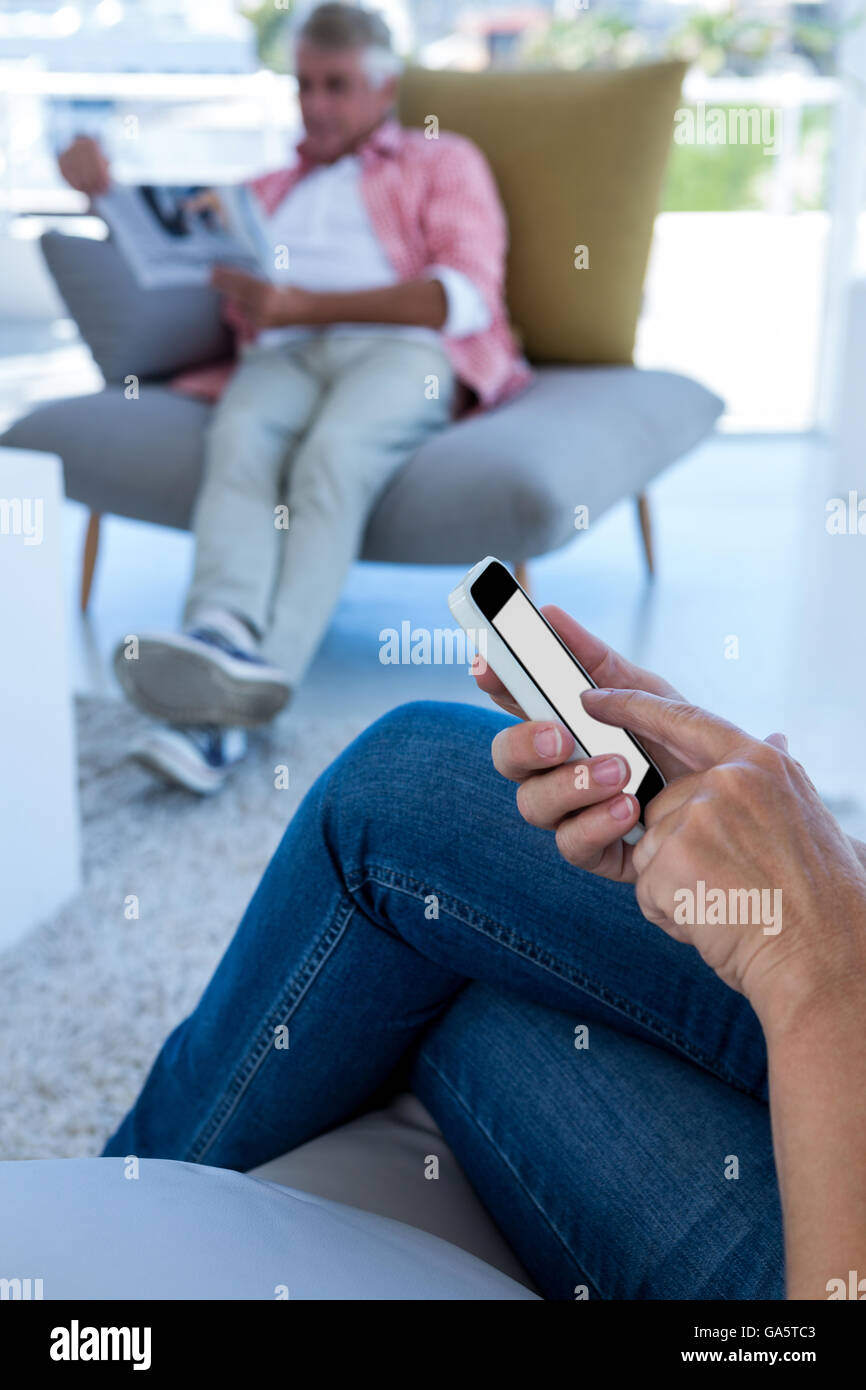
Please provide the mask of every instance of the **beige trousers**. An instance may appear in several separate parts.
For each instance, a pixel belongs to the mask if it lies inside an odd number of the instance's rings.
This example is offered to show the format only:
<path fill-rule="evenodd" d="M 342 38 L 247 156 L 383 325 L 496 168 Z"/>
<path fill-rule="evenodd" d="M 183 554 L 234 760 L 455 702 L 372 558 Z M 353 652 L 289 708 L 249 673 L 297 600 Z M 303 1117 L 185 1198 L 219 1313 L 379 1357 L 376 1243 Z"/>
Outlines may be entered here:
<path fill-rule="evenodd" d="M 456 379 L 442 347 L 390 333 L 320 334 L 291 344 L 250 350 L 214 411 L 207 438 L 205 473 L 194 513 L 195 565 L 184 618 L 190 624 L 201 607 L 221 607 L 244 619 L 260 637 L 264 654 L 282 668 L 293 685 L 298 684 L 326 629 L 348 571 L 359 550 L 368 515 L 383 486 L 414 450 L 451 418 Z"/>

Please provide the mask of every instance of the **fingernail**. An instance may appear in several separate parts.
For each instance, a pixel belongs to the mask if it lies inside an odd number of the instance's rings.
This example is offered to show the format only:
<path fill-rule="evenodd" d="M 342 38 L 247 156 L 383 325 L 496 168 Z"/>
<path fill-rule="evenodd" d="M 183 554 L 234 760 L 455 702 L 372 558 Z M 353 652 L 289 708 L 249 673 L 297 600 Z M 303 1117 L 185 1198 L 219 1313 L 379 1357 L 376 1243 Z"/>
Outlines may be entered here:
<path fill-rule="evenodd" d="M 548 758 L 556 757 L 562 750 L 562 738 L 561 731 L 555 726 L 549 726 L 536 733 L 534 740 L 536 750 L 540 756 Z"/>
<path fill-rule="evenodd" d="M 614 785 L 621 781 L 625 778 L 627 771 L 626 763 L 621 757 L 613 756 L 592 765 L 593 781 L 603 785 Z"/>
<path fill-rule="evenodd" d="M 611 816 L 615 819 L 620 820 L 624 820 L 631 817 L 633 808 L 632 800 L 630 796 L 623 794 L 613 799 L 609 804 L 608 809 Z"/>
<path fill-rule="evenodd" d="M 475 675 L 481 672 L 485 663 L 482 657 L 478 652 L 473 657 L 470 668 L 471 674 Z"/>

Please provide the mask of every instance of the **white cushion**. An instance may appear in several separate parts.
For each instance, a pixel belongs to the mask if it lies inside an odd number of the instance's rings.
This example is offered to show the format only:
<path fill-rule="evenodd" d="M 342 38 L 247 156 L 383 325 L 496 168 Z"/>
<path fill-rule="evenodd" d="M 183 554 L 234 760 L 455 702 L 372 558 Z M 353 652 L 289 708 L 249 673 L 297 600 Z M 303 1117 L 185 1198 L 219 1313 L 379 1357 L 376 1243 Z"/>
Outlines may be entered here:
<path fill-rule="evenodd" d="M 126 1159 L 91 1158 L 0 1162 L 0 1210 L 3 1214 L 0 1248 L 0 1279 L 41 1279 L 43 1299 L 303 1299 L 488 1300 L 536 1298 L 529 1290 L 461 1249 L 408 1225 L 233 1171 L 167 1160 L 139 1159 L 138 1176 L 129 1177 Z"/>
<path fill-rule="evenodd" d="M 252 1175 L 403 1222 L 458 1245 L 529 1288 L 535 1287 L 474 1191 L 429 1112 L 412 1093 L 399 1094 L 388 1107 L 368 1113 L 321 1136 L 272 1161 L 251 1170 Z"/>

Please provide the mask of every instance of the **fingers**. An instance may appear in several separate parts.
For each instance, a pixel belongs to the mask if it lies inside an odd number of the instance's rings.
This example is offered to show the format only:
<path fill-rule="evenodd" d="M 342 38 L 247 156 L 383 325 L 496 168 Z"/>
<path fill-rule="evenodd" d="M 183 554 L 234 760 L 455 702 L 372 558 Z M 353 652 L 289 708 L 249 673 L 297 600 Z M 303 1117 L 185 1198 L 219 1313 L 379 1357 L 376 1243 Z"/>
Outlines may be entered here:
<path fill-rule="evenodd" d="M 705 774 L 701 772 L 689 772 L 669 783 L 647 804 L 644 817 L 646 826 L 650 829 L 695 794 Z"/>
<path fill-rule="evenodd" d="M 503 708 L 509 712 L 525 718 L 525 713 L 515 700 L 496 674 L 487 663 L 482 654 L 478 653 L 474 658 L 469 673 L 474 677 L 479 688 Z"/>
<path fill-rule="evenodd" d="M 110 169 L 109 164 L 97 142 L 88 137 L 78 137 L 59 158 L 58 163 L 62 175 L 70 186 L 91 197 L 107 193 L 110 187 Z"/>
<path fill-rule="evenodd" d="M 239 273 L 224 265 L 214 265 L 211 271 L 211 284 L 220 291 L 227 293 L 237 293 L 240 278 Z"/>
<path fill-rule="evenodd" d="M 82 190 L 90 197 L 97 197 L 107 194 L 110 189 L 110 175 L 107 163 L 103 160 L 99 168 L 87 170 L 82 176 Z"/>
<path fill-rule="evenodd" d="M 596 681 L 595 673 L 613 658 L 621 659 L 604 641 L 587 630 L 570 615 L 556 605 L 546 605 L 540 610 L 590 676 Z"/>
<path fill-rule="evenodd" d="M 789 752 L 787 736 L 779 732 L 775 732 L 767 736 L 764 742 L 779 749 L 780 751 Z"/>
<path fill-rule="evenodd" d="M 547 605 L 541 610 L 592 679 L 596 685 L 615 688 L 636 688 L 676 699 L 682 698 L 670 684 L 658 676 L 632 664 L 621 654 L 585 628 L 566 612 L 554 605 Z"/>
<path fill-rule="evenodd" d="M 491 750 L 494 766 L 508 780 L 519 781 L 537 772 L 549 769 L 567 761 L 575 747 L 574 738 L 562 723 L 536 721 L 518 724 L 499 731 L 493 740 Z"/>
<path fill-rule="evenodd" d="M 236 311 L 241 313 L 254 331 L 268 325 L 269 294 L 271 287 L 254 276 L 226 266 L 215 266 L 211 273 L 211 285 L 221 293 L 225 295 Z"/>
<path fill-rule="evenodd" d="M 521 815 L 529 823 L 541 829 L 555 830 L 567 816 L 604 801 L 611 801 L 624 789 L 630 774 L 625 760 L 618 756 L 610 755 L 565 764 L 538 775 L 530 776 L 520 782 L 517 793 L 517 804 Z M 617 833 L 623 833 L 618 824 Z M 618 821 L 623 817 L 613 817 Z"/>
<path fill-rule="evenodd" d="M 574 763 L 564 762 L 574 741 L 563 736 L 561 745 L 555 744 L 561 733 L 556 725 L 535 722 L 515 725 L 497 735 L 493 747 L 494 763 L 503 774 L 518 782 L 517 805 L 521 816 L 534 827 L 555 832 L 558 850 L 567 861 L 588 871 L 601 872 L 623 881 L 634 881 L 630 846 L 623 845 L 622 838 L 639 820 L 640 808 L 636 798 L 621 791 L 631 774 L 625 760 L 617 755 L 603 755 Z"/>
<path fill-rule="evenodd" d="M 227 266 L 215 265 L 211 273 L 211 283 L 214 288 L 245 303 L 254 295 L 261 284 L 255 277 Z"/>
<path fill-rule="evenodd" d="M 668 837 L 673 823 L 669 817 L 674 816 L 691 801 L 700 782 L 700 774 L 692 774 L 678 780 L 650 802 L 644 813 L 646 832 L 634 848 L 633 862 L 636 873 L 640 875 L 645 874 L 656 854 Z"/>
<path fill-rule="evenodd" d="M 626 728 L 638 737 L 644 737 L 659 744 L 691 770 L 706 769 L 728 758 L 739 749 L 754 742 L 744 731 L 732 724 L 695 706 L 638 690 L 593 689 L 585 692 L 582 698 L 587 712 L 602 722 Z"/>
<path fill-rule="evenodd" d="M 634 795 L 622 793 L 565 818 L 556 829 L 556 841 L 559 852 L 569 862 L 588 871 L 599 871 L 605 866 L 623 881 L 633 881 L 635 874 L 632 865 L 632 847 L 623 845 L 622 838 L 637 823 L 640 813 L 639 803 Z M 615 866 L 610 861 L 615 854 L 618 860 Z"/>
<path fill-rule="evenodd" d="M 85 138 L 80 143 L 80 167 L 82 181 L 85 185 L 84 191 L 91 196 L 96 196 L 107 192 L 110 185 L 109 163 L 96 140 Z"/>
<path fill-rule="evenodd" d="M 622 844 L 622 838 L 638 821 L 641 809 L 635 797 L 622 791 L 631 774 L 626 760 L 618 755 L 601 755 L 572 763 L 567 761 L 574 749 L 574 740 L 565 727 L 554 722 L 535 721 L 516 724 L 498 732 L 492 743 L 493 763 L 501 774 L 519 783 L 516 802 L 523 818 L 538 828 L 555 831 L 559 851 L 571 864 L 632 882 L 631 847 Z"/>

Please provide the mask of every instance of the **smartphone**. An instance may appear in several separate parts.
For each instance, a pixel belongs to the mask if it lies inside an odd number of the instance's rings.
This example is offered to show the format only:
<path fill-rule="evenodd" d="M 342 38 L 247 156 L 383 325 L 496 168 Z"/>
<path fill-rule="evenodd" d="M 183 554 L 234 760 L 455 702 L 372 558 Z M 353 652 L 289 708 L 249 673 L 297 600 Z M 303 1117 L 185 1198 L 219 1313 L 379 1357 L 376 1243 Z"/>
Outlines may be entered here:
<path fill-rule="evenodd" d="M 631 774 L 623 790 L 636 796 L 640 806 L 640 821 L 622 838 L 635 844 L 644 833 L 644 811 L 649 802 L 665 785 L 662 775 L 642 745 L 629 731 L 599 722 L 584 709 L 580 694 L 596 685 L 503 563 L 489 556 L 474 566 L 449 596 L 449 608 L 483 657 L 531 720 L 553 719 L 567 726 L 577 744 L 570 761 L 606 753 L 616 753 L 625 757 Z"/>

